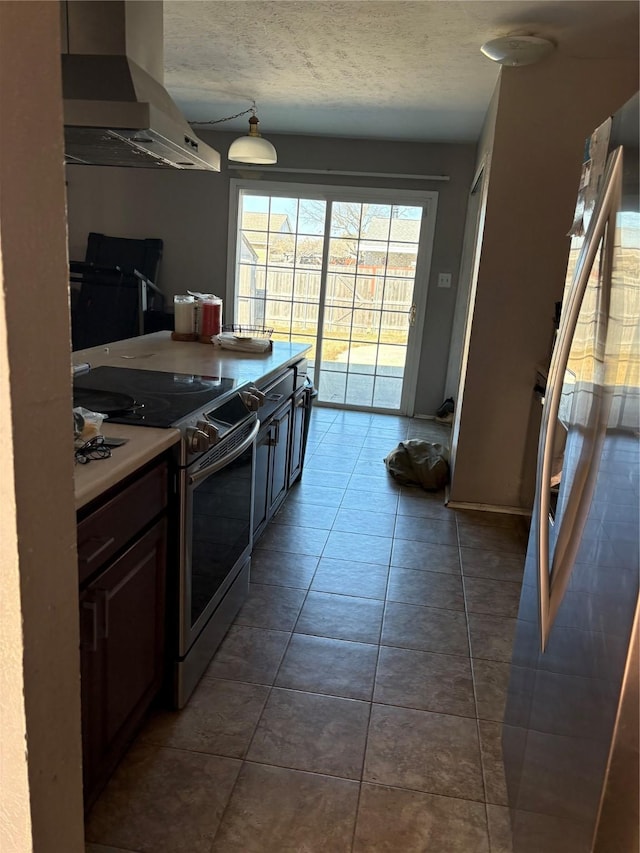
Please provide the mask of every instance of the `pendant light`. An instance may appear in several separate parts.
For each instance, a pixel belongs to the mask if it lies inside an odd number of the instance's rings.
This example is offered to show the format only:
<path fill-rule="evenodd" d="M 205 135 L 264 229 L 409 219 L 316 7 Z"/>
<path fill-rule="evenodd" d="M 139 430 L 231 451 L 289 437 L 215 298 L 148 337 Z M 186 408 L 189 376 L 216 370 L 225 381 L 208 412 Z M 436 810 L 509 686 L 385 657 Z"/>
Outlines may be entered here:
<path fill-rule="evenodd" d="M 257 110 L 255 100 L 252 100 L 252 106 L 248 109 L 231 116 L 216 120 L 196 121 L 192 123 L 197 126 L 214 125 L 229 121 L 250 113 L 252 114 L 249 120 L 249 134 L 238 138 L 231 145 L 228 152 L 228 159 L 237 162 L 250 164 L 271 165 L 277 163 L 277 154 L 275 148 L 269 141 L 262 137 L 258 129 L 259 121 L 256 114 Z"/>
<path fill-rule="evenodd" d="M 228 152 L 228 159 L 232 161 L 251 164 L 275 164 L 277 160 L 277 154 L 275 148 L 269 141 L 262 137 L 258 129 L 259 121 L 256 114 L 255 102 L 251 109 L 252 114 L 249 120 L 249 134 L 238 138 L 231 145 Z"/>

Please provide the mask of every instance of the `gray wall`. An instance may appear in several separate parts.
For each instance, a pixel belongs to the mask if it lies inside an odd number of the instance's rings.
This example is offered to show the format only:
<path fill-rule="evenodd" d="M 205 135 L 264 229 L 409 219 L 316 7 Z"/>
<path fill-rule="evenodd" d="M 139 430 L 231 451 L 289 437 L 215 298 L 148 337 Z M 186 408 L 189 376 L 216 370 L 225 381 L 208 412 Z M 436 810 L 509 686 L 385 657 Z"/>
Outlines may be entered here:
<path fill-rule="evenodd" d="M 230 177 L 242 177 L 238 171 L 226 171 L 226 152 L 237 133 L 199 132 L 203 139 L 221 152 L 223 162 L 221 174 L 74 166 L 67 167 L 70 259 L 83 259 L 89 231 L 134 238 L 157 237 L 164 240 L 164 252 L 159 283 L 168 298 L 187 289 L 224 294 L 226 274 Z M 438 206 L 423 344 L 420 361 L 415 413 L 432 415 L 443 399 L 450 333 L 453 318 L 467 199 L 475 160 L 475 145 L 372 142 L 348 139 L 269 135 L 265 127 L 265 133 L 278 150 L 279 165 L 289 168 L 333 169 L 347 171 L 450 175 L 449 182 L 380 179 L 270 172 L 265 167 L 264 178 L 270 180 L 438 191 Z M 436 285 L 438 272 L 453 273 L 452 289 L 439 289 Z M 260 178 L 253 171 L 243 177 Z"/>

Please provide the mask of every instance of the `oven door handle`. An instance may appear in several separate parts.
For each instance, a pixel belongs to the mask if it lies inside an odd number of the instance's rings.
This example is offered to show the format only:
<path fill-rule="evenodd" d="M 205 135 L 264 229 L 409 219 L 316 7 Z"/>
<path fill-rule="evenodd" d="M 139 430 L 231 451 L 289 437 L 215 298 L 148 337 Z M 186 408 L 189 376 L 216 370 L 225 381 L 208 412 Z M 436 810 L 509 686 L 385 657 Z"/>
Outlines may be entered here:
<path fill-rule="evenodd" d="M 254 441 L 260 429 L 260 421 L 257 419 L 252 430 L 245 440 L 228 454 L 213 464 L 199 471 L 192 475 L 188 476 L 188 485 L 191 486 L 212 475 L 221 470 L 245 452 L 251 445 Z"/>

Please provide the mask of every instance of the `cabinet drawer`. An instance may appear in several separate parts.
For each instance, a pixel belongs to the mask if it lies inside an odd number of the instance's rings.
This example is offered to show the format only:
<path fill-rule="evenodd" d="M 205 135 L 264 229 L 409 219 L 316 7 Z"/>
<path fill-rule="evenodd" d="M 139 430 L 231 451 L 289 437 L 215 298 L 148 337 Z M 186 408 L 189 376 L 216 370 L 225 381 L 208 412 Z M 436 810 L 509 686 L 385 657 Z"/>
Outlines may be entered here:
<path fill-rule="evenodd" d="M 100 507 L 78 523 L 77 532 L 78 567 L 80 584 L 88 578 L 122 548 L 167 506 L 167 490 L 168 468 L 167 463 L 163 462 L 127 486 Z"/>
<path fill-rule="evenodd" d="M 293 394 L 295 382 L 295 372 L 292 367 L 286 370 L 285 374 L 279 377 L 265 387 L 259 387 L 265 395 L 265 401 L 258 411 L 258 418 L 264 426 L 271 414 L 276 411 L 281 404 Z"/>
<path fill-rule="evenodd" d="M 305 386 L 308 370 L 308 361 L 304 359 L 298 362 L 294 365 L 295 377 L 295 389 L 296 391 L 304 388 Z"/>

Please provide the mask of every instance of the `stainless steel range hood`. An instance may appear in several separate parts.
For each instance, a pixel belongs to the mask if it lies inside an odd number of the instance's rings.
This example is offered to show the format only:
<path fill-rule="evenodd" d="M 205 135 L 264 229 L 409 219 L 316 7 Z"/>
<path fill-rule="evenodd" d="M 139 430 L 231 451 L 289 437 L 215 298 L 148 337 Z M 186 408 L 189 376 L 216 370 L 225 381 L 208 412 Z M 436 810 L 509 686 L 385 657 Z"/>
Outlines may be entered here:
<path fill-rule="evenodd" d="M 68 0 L 61 4 L 63 45 L 62 64 L 66 162 L 76 164 L 220 171 L 220 155 L 198 138 L 162 84 L 163 62 L 162 2 L 155 0 Z"/>

